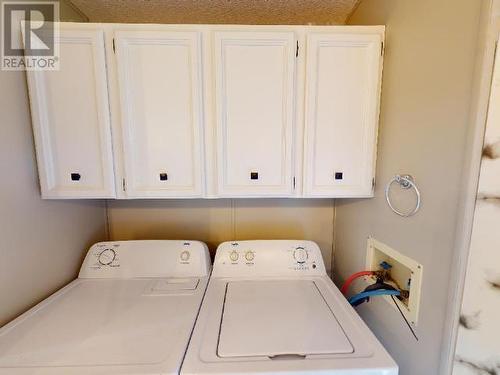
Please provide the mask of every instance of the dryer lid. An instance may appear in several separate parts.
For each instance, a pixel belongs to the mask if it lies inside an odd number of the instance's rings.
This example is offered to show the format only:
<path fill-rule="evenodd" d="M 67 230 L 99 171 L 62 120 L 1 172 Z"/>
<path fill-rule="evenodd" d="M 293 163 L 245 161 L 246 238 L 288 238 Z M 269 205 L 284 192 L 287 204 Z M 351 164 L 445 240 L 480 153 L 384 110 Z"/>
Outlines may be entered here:
<path fill-rule="evenodd" d="M 241 281 L 229 282 L 227 286 L 218 347 L 218 355 L 222 357 L 235 357 L 266 356 L 271 358 L 279 356 L 296 355 L 304 356 L 318 354 L 343 354 L 352 353 L 354 349 L 332 311 L 324 299 L 314 282 L 310 280 L 274 280 L 272 281 Z"/>
<path fill-rule="evenodd" d="M 75 369 L 71 374 L 84 374 L 89 373 L 88 367 L 103 367 L 102 373 L 116 373 L 116 371 L 104 370 L 105 366 L 128 366 L 120 373 L 135 373 L 130 366 L 151 366 L 160 365 L 165 369 L 179 369 L 201 300 L 203 293 L 182 289 L 194 283 L 198 284 L 199 279 L 180 279 L 181 283 L 170 280 L 181 288 L 162 295 L 149 295 L 144 292 L 151 285 L 169 285 L 168 280 L 134 279 L 78 279 L 61 292 L 46 300 L 23 316 L 6 329 L 0 330 L 0 374 L 4 368 L 33 368 L 32 374 L 40 368 L 63 367 L 69 366 Z M 141 374 L 151 373 L 145 369 L 142 369 Z"/>

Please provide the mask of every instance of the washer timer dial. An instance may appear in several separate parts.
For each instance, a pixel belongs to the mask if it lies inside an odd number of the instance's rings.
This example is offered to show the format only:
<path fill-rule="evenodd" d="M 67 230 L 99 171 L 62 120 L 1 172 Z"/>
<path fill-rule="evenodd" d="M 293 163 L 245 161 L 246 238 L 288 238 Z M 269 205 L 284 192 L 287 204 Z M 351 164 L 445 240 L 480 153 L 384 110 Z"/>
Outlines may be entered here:
<path fill-rule="evenodd" d="M 255 256 L 254 252 L 250 250 L 245 253 L 245 259 L 249 262 L 253 261 L 255 257 Z"/>
<path fill-rule="evenodd" d="M 114 260 L 116 256 L 115 250 L 108 248 L 99 253 L 98 260 L 101 265 L 107 265 L 111 264 Z"/>
<path fill-rule="evenodd" d="M 307 251 L 303 248 L 301 247 L 299 247 L 295 249 L 293 255 L 294 258 L 298 264 L 303 264 L 307 261 L 308 257 L 308 255 Z"/>

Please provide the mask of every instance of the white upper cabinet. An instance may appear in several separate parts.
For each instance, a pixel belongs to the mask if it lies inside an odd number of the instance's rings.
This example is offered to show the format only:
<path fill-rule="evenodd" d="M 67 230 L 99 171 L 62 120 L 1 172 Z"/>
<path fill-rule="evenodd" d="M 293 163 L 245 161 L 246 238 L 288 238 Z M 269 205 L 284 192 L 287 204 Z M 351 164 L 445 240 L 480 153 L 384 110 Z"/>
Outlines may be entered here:
<path fill-rule="evenodd" d="M 262 32 L 250 29 L 245 31 L 215 31 L 214 36 L 214 59 L 215 79 L 218 197 L 291 196 L 293 192 L 292 157 L 295 87 L 294 89 L 296 41 L 294 32 Z"/>
<path fill-rule="evenodd" d="M 104 42 L 104 31 L 87 27 L 66 27 L 62 24 L 60 30 L 60 71 L 27 71 L 39 175 L 43 198 L 113 198 L 115 193 L 110 124 Z"/>
<path fill-rule="evenodd" d="M 369 197 L 373 195 L 384 34 L 384 26 L 255 26 L 213 25 L 145 25 L 60 23 L 60 71 L 27 71 L 37 158 L 43 198 L 203 198 L 246 197 Z"/>
<path fill-rule="evenodd" d="M 123 144 L 126 194 L 130 198 L 153 197 L 160 198 L 177 197 L 181 198 L 200 197 L 204 194 L 202 86 L 201 32 L 170 31 L 115 31 L 115 40 L 120 98 L 122 140 Z"/>
<path fill-rule="evenodd" d="M 315 197 L 368 197 L 373 195 L 373 184 L 375 173 L 375 163 L 382 56 L 383 28 L 377 34 L 349 34 L 343 33 L 313 32 L 307 35 L 306 85 L 304 185 L 304 196 Z"/>

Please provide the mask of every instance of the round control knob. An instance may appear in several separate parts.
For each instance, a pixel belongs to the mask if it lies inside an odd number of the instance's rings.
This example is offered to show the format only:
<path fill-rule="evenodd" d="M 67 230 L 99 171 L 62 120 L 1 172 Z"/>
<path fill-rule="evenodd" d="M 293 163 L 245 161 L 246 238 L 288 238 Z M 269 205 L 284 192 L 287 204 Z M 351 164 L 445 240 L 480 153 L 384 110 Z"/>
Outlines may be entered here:
<path fill-rule="evenodd" d="M 190 252 L 186 250 L 181 252 L 180 257 L 181 261 L 187 262 L 190 258 Z"/>
<path fill-rule="evenodd" d="M 245 254 L 245 259 L 250 262 L 254 260 L 255 256 L 254 252 L 250 251 L 247 251 Z"/>
<path fill-rule="evenodd" d="M 116 256 L 116 254 L 114 250 L 109 248 L 104 250 L 99 254 L 98 259 L 99 263 L 103 265 L 107 265 L 111 264 L 114 260 Z"/>
<path fill-rule="evenodd" d="M 229 255 L 230 260 L 234 262 L 235 262 L 239 259 L 239 255 L 236 251 L 232 251 Z"/>
<path fill-rule="evenodd" d="M 308 256 L 307 251 L 303 248 L 296 248 L 293 254 L 294 258 L 295 259 L 297 263 L 301 264 L 305 263 L 308 258 Z"/>

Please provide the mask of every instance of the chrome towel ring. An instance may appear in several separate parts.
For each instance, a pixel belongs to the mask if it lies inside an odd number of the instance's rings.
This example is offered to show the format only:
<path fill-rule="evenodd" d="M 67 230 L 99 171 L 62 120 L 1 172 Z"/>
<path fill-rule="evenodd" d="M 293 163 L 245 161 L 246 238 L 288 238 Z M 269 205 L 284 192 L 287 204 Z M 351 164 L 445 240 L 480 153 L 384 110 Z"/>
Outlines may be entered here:
<path fill-rule="evenodd" d="M 385 190 L 385 194 L 386 200 L 390 208 L 398 215 L 404 217 L 409 217 L 417 213 L 420 207 L 421 201 L 421 197 L 420 192 L 418 188 L 415 183 L 414 178 L 410 175 L 396 175 L 387 183 Z M 389 194 L 391 187 L 393 183 L 397 183 L 401 188 L 406 190 L 412 188 L 414 189 L 417 199 L 415 208 L 409 212 L 405 213 L 398 210 L 394 207 L 390 199 Z"/>

